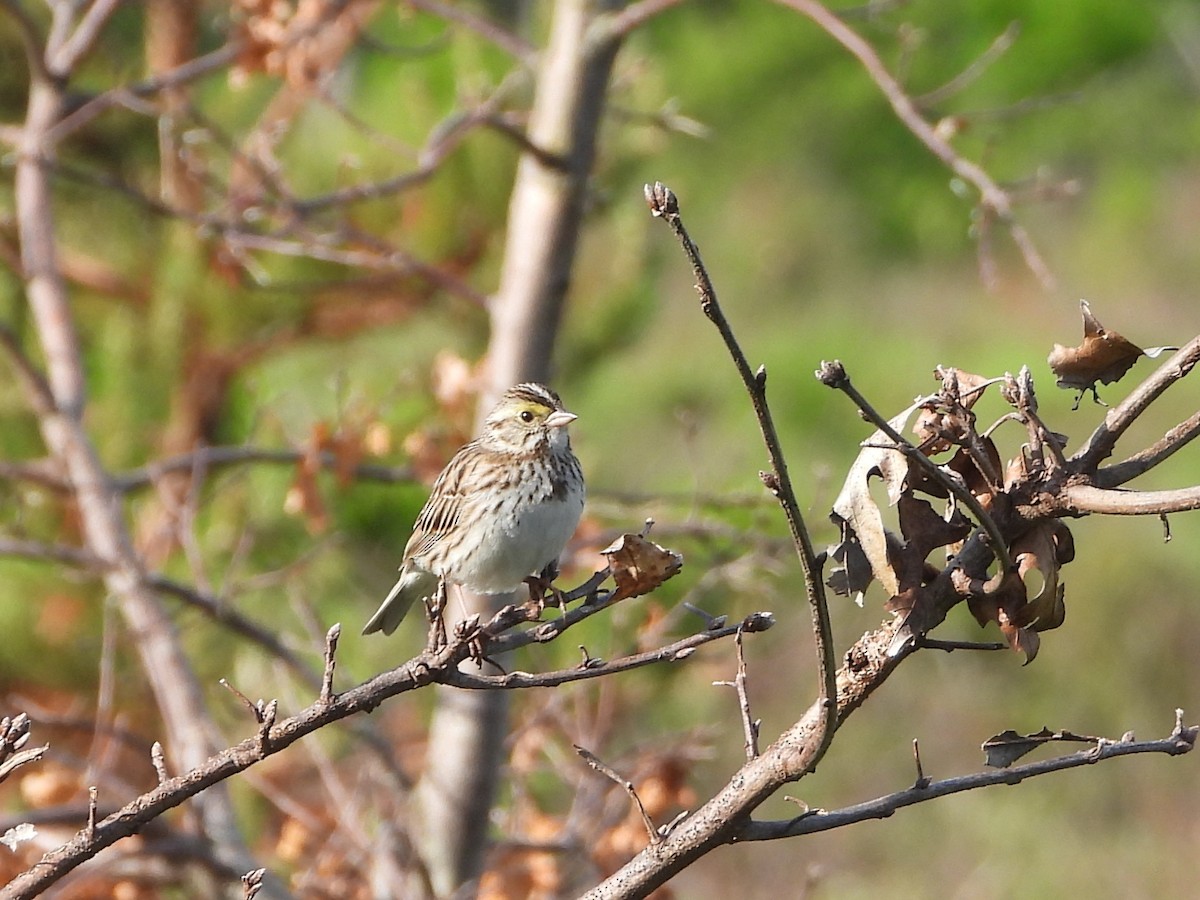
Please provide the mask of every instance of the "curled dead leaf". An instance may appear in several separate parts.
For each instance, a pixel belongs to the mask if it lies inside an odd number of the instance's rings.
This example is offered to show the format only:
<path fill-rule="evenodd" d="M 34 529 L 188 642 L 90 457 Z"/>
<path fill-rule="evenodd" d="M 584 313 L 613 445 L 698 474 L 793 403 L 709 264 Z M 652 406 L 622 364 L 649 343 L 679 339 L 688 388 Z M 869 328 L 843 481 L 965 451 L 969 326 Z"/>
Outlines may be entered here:
<path fill-rule="evenodd" d="M 622 535 L 601 552 L 606 558 L 616 586 L 610 602 L 643 595 L 656 589 L 679 572 L 683 564 L 682 554 L 668 550 L 638 534 L 628 533 Z"/>
<path fill-rule="evenodd" d="M 1084 339 L 1078 347 L 1068 347 L 1055 343 L 1046 361 L 1056 376 L 1058 386 L 1080 391 L 1075 406 L 1089 389 L 1098 403 L 1096 383 L 1111 384 L 1122 378 L 1142 355 L 1153 358 L 1174 347 L 1157 347 L 1144 350 L 1114 331 L 1105 328 L 1093 314 L 1087 301 L 1081 299 L 1080 304 L 1084 327 Z"/>
<path fill-rule="evenodd" d="M 990 738 L 982 744 L 981 748 L 985 754 L 985 765 L 997 768 L 1006 768 L 1018 759 L 1044 744 L 1055 741 L 1097 743 L 1098 739 L 1093 737 L 1078 735 L 1068 731 L 1051 732 L 1047 727 L 1036 733 L 1023 735 L 1011 730 L 1007 730 Z"/>
<path fill-rule="evenodd" d="M 1021 613 L 1022 623 L 1037 631 L 1047 631 L 1059 627 L 1065 619 L 1064 586 L 1059 579 L 1059 568 L 1074 557 L 1073 539 L 1067 526 L 1057 519 L 1038 524 L 1012 545 L 1011 552 L 1019 574 L 1026 585 L 1027 595 L 1026 604 Z M 1035 595 L 1028 596 L 1029 587 L 1035 583 L 1034 573 L 1040 576 L 1041 588 Z"/>
<path fill-rule="evenodd" d="M 890 443 L 890 439 L 878 429 L 866 442 L 850 470 L 842 489 L 834 502 L 830 519 L 842 529 L 842 542 L 831 549 L 831 556 L 847 560 L 847 575 L 843 578 L 834 573 L 830 578 L 838 579 L 846 590 L 861 593 L 870 579 L 863 581 L 860 570 L 851 575 L 849 569 L 850 562 L 859 551 L 869 564 L 871 573 L 891 596 L 899 592 L 899 580 L 889 557 L 889 540 L 896 541 L 885 529 L 881 513 L 870 491 L 870 479 L 880 477 L 886 486 L 890 503 L 895 504 L 908 486 L 911 464 L 905 453 L 881 445 Z M 889 424 L 897 432 L 902 431 L 918 405 L 914 404 L 892 419 Z"/>
<path fill-rule="evenodd" d="M 1016 570 L 1004 574 L 997 583 L 989 582 L 986 592 L 972 595 L 968 600 L 968 607 L 982 627 L 992 621 L 998 625 L 1010 648 L 1025 655 L 1027 664 L 1036 657 L 1040 644 L 1040 639 L 1034 630 L 1022 626 L 1020 619 L 1027 602 L 1027 592 L 1025 582 Z"/>
<path fill-rule="evenodd" d="M 1012 649 L 1026 654 L 1026 664 L 1034 659 L 1040 647 L 1039 633 L 1059 627 L 1065 619 L 1064 587 L 1059 576 L 1059 569 L 1074 557 L 1073 539 L 1069 530 L 1062 521 L 1052 520 L 1039 523 L 1014 542 L 1009 552 L 1016 566 L 986 592 L 969 598 L 968 605 L 981 626 L 991 622 L 997 623 Z"/>
<path fill-rule="evenodd" d="M 929 455 L 936 455 L 960 443 L 974 431 L 975 418 L 971 408 L 989 386 L 999 381 L 961 371 L 955 368 L 938 366 L 933 375 L 942 381 L 942 389 L 923 403 L 913 425 L 913 433 L 917 436 L 919 448 Z"/>

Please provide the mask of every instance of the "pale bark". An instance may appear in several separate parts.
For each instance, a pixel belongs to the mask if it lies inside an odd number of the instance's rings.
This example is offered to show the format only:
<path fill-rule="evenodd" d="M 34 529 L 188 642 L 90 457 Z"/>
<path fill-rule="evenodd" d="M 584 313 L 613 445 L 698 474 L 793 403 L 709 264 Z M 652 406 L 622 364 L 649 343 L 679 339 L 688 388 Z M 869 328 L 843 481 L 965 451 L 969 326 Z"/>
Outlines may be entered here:
<path fill-rule="evenodd" d="M 86 388 L 78 336 L 59 261 L 49 168 L 55 149 L 48 135 L 63 114 L 66 79 L 99 33 L 111 3 L 89 6 L 77 23 L 69 21 L 70 9 L 58 6 L 45 52 L 43 67 L 31 61 L 31 87 L 15 176 L 17 220 L 27 298 L 45 363 L 45 395 L 35 399 L 43 439 L 51 455 L 58 460 L 76 497 L 86 546 L 105 565 L 103 583 L 118 604 L 163 718 L 172 764 L 181 770 L 200 766 L 215 749 L 209 737 L 212 727 L 197 679 L 181 647 L 174 626 L 147 579 L 123 518 L 123 503 L 83 424 Z M 235 872 L 255 867 L 241 840 L 227 792 L 221 787 L 195 800 L 217 859 Z M 267 896 L 286 896 L 276 885 L 269 885 Z"/>
<path fill-rule="evenodd" d="M 492 332 L 489 350 L 488 385 L 481 398 L 479 421 L 501 391 L 519 381 L 550 379 L 553 347 L 567 293 L 610 72 L 620 41 L 596 25 L 604 7 L 593 0 L 560 0 L 555 6 L 549 41 L 542 57 L 527 139 L 539 152 L 522 155 L 510 203 L 506 244 L 499 289 L 491 304 Z M 421 818 L 420 835 L 432 883 L 441 896 L 480 874 L 485 860 L 487 827 L 503 758 L 508 696 L 500 691 L 464 693 L 452 687 L 439 687 L 438 703 L 431 729 L 426 771 L 416 791 Z M 485 609 L 512 598 L 468 598 L 468 604 Z"/>

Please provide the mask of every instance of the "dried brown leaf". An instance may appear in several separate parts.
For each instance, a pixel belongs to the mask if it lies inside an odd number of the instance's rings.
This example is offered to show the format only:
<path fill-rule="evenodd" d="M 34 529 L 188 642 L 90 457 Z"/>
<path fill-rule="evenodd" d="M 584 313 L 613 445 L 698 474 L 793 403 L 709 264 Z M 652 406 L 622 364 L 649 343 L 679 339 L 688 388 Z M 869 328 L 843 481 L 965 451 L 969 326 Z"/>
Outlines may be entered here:
<path fill-rule="evenodd" d="M 1035 658 L 1040 646 L 1040 639 L 1034 630 L 1022 626 L 1020 619 L 1027 602 L 1027 590 L 1025 582 L 1017 571 L 1010 571 L 1003 576 L 998 585 L 989 584 L 986 593 L 974 595 L 968 598 L 968 607 L 981 626 L 995 621 L 1012 650 L 1025 654 L 1027 664 Z"/>
<path fill-rule="evenodd" d="M 1020 624 L 1040 632 L 1059 627 L 1065 619 L 1064 588 L 1059 579 L 1059 570 L 1064 558 L 1068 561 L 1074 556 L 1073 541 L 1069 530 L 1061 521 L 1053 520 L 1041 523 L 1014 542 L 1010 552 L 1028 592 L 1032 574 L 1036 571 L 1041 577 L 1041 590 L 1032 597 L 1027 596 L 1025 605 L 1019 613 Z"/>
<path fill-rule="evenodd" d="M 869 563 L 874 578 L 878 580 L 890 596 L 899 592 L 900 586 L 889 555 L 889 536 L 878 507 L 870 492 L 870 479 L 880 477 L 886 486 L 890 503 L 895 505 L 908 486 L 911 462 L 903 452 L 879 446 L 866 446 L 860 452 L 848 475 L 841 491 L 833 504 L 831 518 L 842 530 L 843 544 L 856 543 Z M 902 431 L 917 406 L 916 403 L 888 422 L 898 432 Z M 874 445 L 890 443 L 890 439 L 881 431 L 876 431 L 865 443 Z M 843 556 L 850 551 L 843 547 Z"/>
<path fill-rule="evenodd" d="M 922 450 L 929 455 L 935 455 L 963 442 L 974 429 L 975 416 L 970 409 L 994 380 L 949 367 L 938 366 L 933 375 L 942 381 L 942 390 L 922 404 L 912 429 Z"/>
<path fill-rule="evenodd" d="M 679 572 L 683 564 L 682 555 L 666 549 L 638 534 L 625 533 L 601 552 L 608 560 L 608 564 L 616 586 L 611 601 L 615 601 L 643 595 L 656 589 Z"/>
<path fill-rule="evenodd" d="M 1141 356 L 1156 357 L 1166 350 L 1177 349 L 1172 347 L 1157 347 L 1144 350 L 1114 331 L 1105 328 L 1093 314 L 1087 301 L 1081 299 L 1080 304 L 1084 326 L 1084 339 L 1078 347 L 1066 347 L 1056 343 L 1046 361 L 1057 378 L 1057 384 L 1061 387 L 1094 392 L 1096 383 L 1110 384 L 1119 381 Z"/>
<path fill-rule="evenodd" d="M 839 564 L 831 569 L 826 584 L 837 594 L 843 596 L 853 596 L 858 605 L 863 605 L 863 595 L 873 579 L 872 569 L 864 551 L 852 532 L 843 524 L 843 540 L 827 549 L 829 557 Z"/>
<path fill-rule="evenodd" d="M 981 748 L 985 754 L 985 764 L 991 767 L 1004 768 L 1035 749 L 1047 743 L 1057 741 L 1096 743 L 1098 738 L 1078 735 L 1067 731 L 1051 732 L 1047 727 L 1036 733 L 1023 735 L 1011 730 L 1007 730 L 990 738 L 982 744 Z"/>
<path fill-rule="evenodd" d="M 898 504 L 898 509 L 901 532 L 905 540 L 905 549 L 923 563 L 933 550 L 954 544 L 965 539 L 970 532 L 971 524 L 955 506 L 952 510 L 949 519 L 938 513 L 929 502 L 911 495 L 903 495 Z"/>

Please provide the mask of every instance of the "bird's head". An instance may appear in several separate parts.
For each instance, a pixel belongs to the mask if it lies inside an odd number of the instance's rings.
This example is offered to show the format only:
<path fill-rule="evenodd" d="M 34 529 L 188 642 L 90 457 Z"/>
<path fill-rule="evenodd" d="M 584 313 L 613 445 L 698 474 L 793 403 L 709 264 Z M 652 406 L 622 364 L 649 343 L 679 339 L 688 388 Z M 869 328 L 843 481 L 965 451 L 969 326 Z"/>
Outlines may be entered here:
<path fill-rule="evenodd" d="M 561 451 L 570 447 L 566 426 L 576 419 L 576 415 L 565 410 L 558 395 L 546 386 L 535 383 L 522 383 L 506 390 L 485 420 L 485 428 L 480 440 L 487 448 L 516 453 L 538 452 L 545 445 L 553 451 Z"/>

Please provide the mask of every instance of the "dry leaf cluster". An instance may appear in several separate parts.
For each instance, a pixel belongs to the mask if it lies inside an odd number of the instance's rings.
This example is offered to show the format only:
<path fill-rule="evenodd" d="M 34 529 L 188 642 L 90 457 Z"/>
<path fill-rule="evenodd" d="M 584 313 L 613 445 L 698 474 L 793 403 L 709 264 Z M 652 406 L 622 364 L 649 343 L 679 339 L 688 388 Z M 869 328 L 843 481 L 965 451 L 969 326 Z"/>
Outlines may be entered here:
<path fill-rule="evenodd" d="M 940 391 L 917 402 L 890 421 L 890 431 L 900 434 L 912 419 L 916 444 L 899 445 L 883 430 L 876 431 L 865 443 L 833 505 L 832 519 L 841 531 L 841 540 L 828 551 L 835 564 L 828 583 L 836 593 L 861 597 L 871 582 L 878 582 L 887 594 L 886 609 L 911 618 L 910 633 L 921 633 L 925 589 L 960 550 L 980 512 L 1000 524 L 1000 531 L 1013 532 L 1014 492 L 1045 459 L 1032 460 L 1028 442 L 1005 463 L 989 429 L 980 430 L 973 407 L 991 385 L 1003 385 L 1001 392 L 1019 415 L 1031 411 L 1028 376 L 987 379 L 951 368 L 939 369 Z M 1005 549 L 1015 568 L 993 577 L 985 571 L 959 573 L 969 606 L 980 624 L 997 623 L 1010 645 L 1031 660 L 1039 648 L 1038 632 L 1061 626 L 1065 613 L 1059 569 L 1074 557 L 1070 531 L 1059 519 L 1049 519 L 1016 529 L 1018 535 Z M 887 495 L 884 504 L 872 494 L 872 480 L 881 479 Z M 1047 435 L 1046 455 L 1061 451 L 1059 435 Z M 918 458 L 919 453 L 938 464 L 939 479 Z M 975 499 L 977 511 L 964 508 L 964 499 Z M 897 519 L 898 528 L 888 528 L 884 515 Z M 940 560 L 929 560 L 935 551 L 942 551 Z"/>

